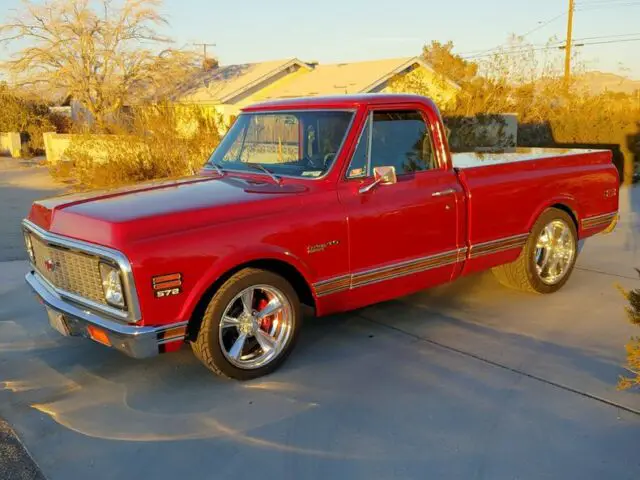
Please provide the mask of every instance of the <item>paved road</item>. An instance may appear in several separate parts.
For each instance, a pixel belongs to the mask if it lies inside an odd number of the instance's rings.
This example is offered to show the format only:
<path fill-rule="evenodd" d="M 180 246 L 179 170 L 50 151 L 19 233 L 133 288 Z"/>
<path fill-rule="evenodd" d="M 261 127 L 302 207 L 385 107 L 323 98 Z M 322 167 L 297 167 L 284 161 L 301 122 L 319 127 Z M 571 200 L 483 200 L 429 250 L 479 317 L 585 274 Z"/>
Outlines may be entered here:
<path fill-rule="evenodd" d="M 615 390 L 624 357 L 623 345 L 635 331 L 624 319 L 624 301 L 615 286 L 640 287 L 634 266 L 640 266 L 634 212 L 640 210 L 635 190 L 623 192 L 623 220 L 614 234 L 588 242 L 572 279 L 561 292 L 550 296 L 528 295 L 502 288 L 490 274 L 470 277 L 448 285 L 351 313 L 307 322 L 297 350 L 281 370 L 264 379 L 245 383 L 220 380 L 201 367 L 188 350 L 145 361 L 135 361 L 85 341 L 59 337 L 47 327 L 42 309 L 23 285 L 22 275 L 26 267 L 23 261 L 0 263 L 0 415 L 10 421 L 49 480 L 100 478 L 280 478 L 342 478 L 613 479 L 640 479 L 640 394 Z"/>
<path fill-rule="evenodd" d="M 34 167 L 34 162 L 0 157 L 0 262 L 25 257 L 20 227 L 20 221 L 26 214 L 31 203 L 35 199 L 60 192 L 62 188 L 50 179 L 45 168 L 41 167 Z M 23 480 L 43 478 L 41 473 L 10 426 L 0 418 L 0 479 L 5 480 Z M 1 270 L 5 264 L 0 263 Z"/>
<path fill-rule="evenodd" d="M 33 200 L 57 194 L 63 190 L 63 186 L 51 180 L 46 167 L 34 166 L 33 161 L 12 159 L 0 156 L 0 262 L 26 258 L 24 250 L 20 224 L 21 220 L 26 216 Z"/>

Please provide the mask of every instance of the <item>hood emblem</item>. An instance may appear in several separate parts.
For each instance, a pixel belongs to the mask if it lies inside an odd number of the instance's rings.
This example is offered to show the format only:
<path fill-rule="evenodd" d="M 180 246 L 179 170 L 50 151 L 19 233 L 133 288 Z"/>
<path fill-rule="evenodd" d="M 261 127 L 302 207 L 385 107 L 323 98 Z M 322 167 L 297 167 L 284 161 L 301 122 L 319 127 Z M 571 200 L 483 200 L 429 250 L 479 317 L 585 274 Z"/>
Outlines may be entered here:
<path fill-rule="evenodd" d="M 59 263 L 55 262 L 51 259 L 46 259 L 44 263 L 44 265 L 47 271 L 52 273 L 52 271 L 53 273 L 58 265 L 59 267 Z"/>

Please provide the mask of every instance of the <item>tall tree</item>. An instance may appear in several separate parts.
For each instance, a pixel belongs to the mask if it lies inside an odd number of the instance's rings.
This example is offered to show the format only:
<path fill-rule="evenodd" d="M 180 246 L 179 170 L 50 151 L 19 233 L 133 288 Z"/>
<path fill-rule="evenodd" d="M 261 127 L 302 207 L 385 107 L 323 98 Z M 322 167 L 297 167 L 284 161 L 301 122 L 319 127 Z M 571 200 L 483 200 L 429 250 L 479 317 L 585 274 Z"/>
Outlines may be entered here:
<path fill-rule="evenodd" d="M 23 10 L 0 26 L 0 43 L 5 44 L 16 42 L 21 46 L 11 59 L 2 65 L 15 85 L 45 88 L 49 91 L 56 91 L 65 96 L 70 95 L 87 109 L 99 125 L 104 126 L 107 118 L 123 106 L 127 101 L 139 96 L 154 97 L 184 79 L 191 69 L 196 68 L 193 53 L 170 48 L 170 39 L 158 33 L 158 29 L 168 23 L 157 11 L 159 0 L 126 0 L 118 7 L 110 0 L 48 0 L 43 4 L 37 4 L 30 0 L 24 0 Z"/>

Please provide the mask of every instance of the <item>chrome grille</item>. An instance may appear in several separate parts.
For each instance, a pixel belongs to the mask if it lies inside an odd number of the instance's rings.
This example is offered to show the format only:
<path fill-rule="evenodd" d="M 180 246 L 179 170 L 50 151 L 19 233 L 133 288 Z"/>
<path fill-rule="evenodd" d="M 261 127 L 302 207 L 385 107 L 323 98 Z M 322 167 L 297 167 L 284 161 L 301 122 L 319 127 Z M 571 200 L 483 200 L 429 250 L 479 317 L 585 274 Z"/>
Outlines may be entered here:
<path fill-rule="evenodd" d="M 103 305 L 107 305 L 104 296 L 99 269 L 99 257 L 68 250 L 54 245 L 49 245 L 43 242 L 34 235 L 30 235 L 35 258 L 35 266 L 38 272 L 54 286 L 65 291 L 93 301 Z"/>

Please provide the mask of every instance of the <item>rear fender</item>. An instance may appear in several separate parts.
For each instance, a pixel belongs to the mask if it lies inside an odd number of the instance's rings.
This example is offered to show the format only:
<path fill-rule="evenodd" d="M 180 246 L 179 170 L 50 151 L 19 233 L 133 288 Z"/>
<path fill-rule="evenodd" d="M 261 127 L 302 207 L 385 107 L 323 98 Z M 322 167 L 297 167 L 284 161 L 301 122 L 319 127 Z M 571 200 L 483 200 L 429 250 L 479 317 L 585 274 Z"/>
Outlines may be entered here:
<path fill-rule="evenodd" d="M 552 207 L 557 206 L 561 206 L 568 210 L 575 222 L 576 230 L 580 235 L 580 223 L 581 213 L 577 202 L 573 196 L 569 195 L 560 195 L 549 199 L 548 199 L 534 211 L 531 217 L 529 218 L 527 226 L 527 231 L 531 231 L 535 223 L 542 214 L 543 212 Z"/>

